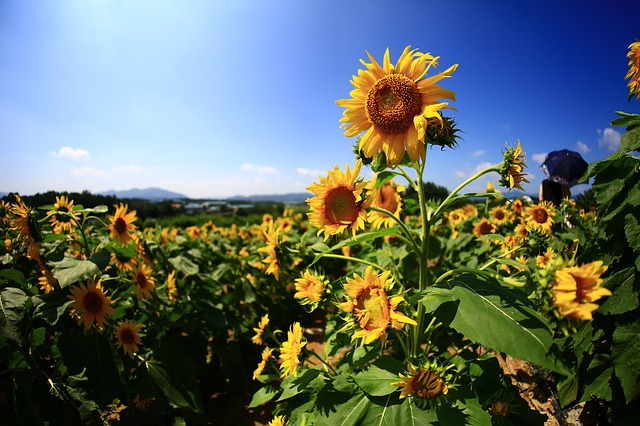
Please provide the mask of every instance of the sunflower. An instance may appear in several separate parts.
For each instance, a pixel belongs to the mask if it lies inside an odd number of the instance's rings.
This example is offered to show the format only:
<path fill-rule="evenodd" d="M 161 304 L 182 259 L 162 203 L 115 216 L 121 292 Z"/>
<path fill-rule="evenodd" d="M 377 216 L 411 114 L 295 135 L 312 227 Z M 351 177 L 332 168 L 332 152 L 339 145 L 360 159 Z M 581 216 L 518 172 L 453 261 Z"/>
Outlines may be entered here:
<path fill-rule="evenodd" d="M 4 225 L 9 223 L 9 214 L 11 210 L 11 205 L 3 200 L 0 200 L 0 225 Z"/>
<path fill-rule="evenodd" d="M 553 303 L 557 308 L 560 315 L 583 320 L 593 320 L 592 313 L 600 306 L 594 302 L 603 297 L 612 295 L 611 291 L 601 286 L 603 281 L 600 277 L 606 271 L 608 267 L 603 265 L 603 261 L 595 261 L 579 266 L 567 266 L 560 269 L 555 272 L 555 280 L 552 284 L 553 299 Z"/>
<path fill-rule="evenodd" d="M 371 266 L 368 266 L 362 277 L 355 273 L 353 278 L 347 278 L 344 287 L 349 300 L 338 305 L 342 310 L 352 313 L 359 329 L 352 336 L 352 340 L 360 338 L 363 344 L 368 344 L 380 339 L 384 341 L 386 337 L 386 331 L 390 326 L 397 330 L 401 329 L 404 324 L 418 325 L 415 321 L 395 309 L 405 299 L 401 296 L 389 297 L 386 290 L 392 284 L 389 279 L 390 271 L 385 271 L 379 275 L 374 272 Z"/>
<path fill-rule="evenodd" d="M 399 219 L 402 208 L 402 199 L 400 192 L 404 190 L 404 187 L 396 185 L 393 181 L 388 181 L 378 188 L 376 195 L 371 206 L 384 209 L 391 213 L 395 217 Z M 375 210 L 371 210 L 368 215 L 368 220 L 374 228 L 378 229 L 382 227 L 390 227 L 395 224 L 395 220 L 387 214 Z"/>
<path fill-rule="evenodd" d="M 545 252 L 541 255 L 536 256 L 536 265 L 541 268 L 545 268 L 553 261 L 557 258 L 557 254 L 555 251 L 552 247 L 548 247 Z"/>
<path fill-rule="evenodd" d="M 285 426 L 286 422 L 286 416 L 282 415 L 277 415 L 279 416 L 275 416 L 268 424 L 268 426 Z"/>
<path fill-rule="evenodd" d="M 492 234 L 496 232 L 496 228 L 494 224 L 489 220 L 485 218 L 482 218 L 474 224 L 473 230 L 473 234 L 478 238 L 484 235 Z"/>
<path fill-rule="evenodd" d="M 54 291 L 55 287 L 56 281 L 52 273 L 46 265 L 43 262 L 40 266 L 41 270 L 40 271 L 41 275 L 38 279 L 38 283 L 41 290 L 45 293 L 49 293 Z"/>
<path fill-rule="evenodd" d="M 538 204 L 534 204 L 526 208 L 527 213 L 526 222 L 530 229 L 541 231 L 547 233 L 551 233 L 551 228 L 554 222 L 555 210 L 550 202 L 546 201 L 543 201 Z"/>
<path fill-rule="evenodd" d="M 507 415 L 509 411 L 510 406 L 509 402 L 503 399 L 495 400 L 491 405 L 488 410 L 489 414 L 494 417 L 503 417 Z"/>
<path fill-rule="evenodd" d="M 504 159 L 500 173 L 501 174 L 500 185 L 508 189 L 517 188 L 524 191 L 524 188 L 519 184 L 522 182 L 530 183 L 525 177 L 527 174 L 523 173 L 526 158 L 521 146 L 520 140 L 519 139 L 516 148 L 507 147 L 505 152 L 503 152 Z"/>
<path fill-rule="evenodd" d="M 640 40 L 637 40 L 629 45 L 629 51 L 627 55 L 629 62 L 628 64 L 629 68 L 628 72 L 625 77 L 625 80 L 629 79 L 628 87 L 630 92 L 629 97 L 629 101 L 636 94 L 636 100 L 640 100 Z"/>
<path fill-rule="evenodd" d="M 142 410 L 146 410 L 151 404 L 153 400 L 154 399 L 145 398 L 138 394 L 133 400 L 133 402 L 137 409 Z"/>
<path fill-rule="evenodd" d="M 136 296 L 140 299 L 144 298 L 145 299 L 151 298 L 151 293 L 155 288 L 155 279 L 152 275 L 152 269 L 143 262 L 139 262 L 135 270 L 133 275 L 135 284 L 135 292 Z"/>
<path fill-rule="evenodd" d="M 307 270 L 302 275 L 302 277 L 295 279 L 295 285 L 296 293 L 294 294 L 294 298 L 299 299 L 301 304 L 317 304 L 322 298 L 325 286 L 325 280 L 323 276 L 311 272 Z"/>
<path fill-rule="evenodd" d="M 520 215 L 524 212 L 524 208 L 525 208 L 523 201 L 520 199 L 516 199 L 509 203 L 509 206 L 512 212 L 519 216 Z"/>
<path fill-rule="evenodd" d="M 128 212 L 128 206 L 121 203 L 119 206 L 115 206 L 117 210 L 113 216 L 108 216 L 110 223 L 108 227 L 110 231 L 110 236 L 112 239 L 116 239 L 123 244 L 127 244 L 131 241 L 136 239 L 135 231 L 136 227 L 133 223 L 137 219 L 135 210 Z"/>
<path fill-rule="evenodd" d="M 511 212 L 501 206 L 494 206 L 489 212 L 491 222 L 498 226 L 504 225 L 510 223 L 512 220 Z"/>
<path fill-rule="evenodd" d="M 258 378 L 262 373 L 267 363 L 271 357 L 271 355 L 273 351 L 273 349 L 267 347 L 263 349 L 263 351 L 261 355 L 261 360 L 256 368 L 253 373 L 253 380 L 257 380 Z"/>
<path fill-rule="evenodd" d="M 175 279 L 176 272 L 177 271 L 173 270 L 168 274 L 167 279 L 167 293 L 169 300 L 171 303 L 175 303 L 177 300 L 178 293 L 176 285 L 176 277 Z"/>
<path fill-rule="evenodd" d="M 257 328 L 253 328 L 254 332 L 256 333 L 252 338 L 251 340 L 254 344 L 261 345 L 263 344 L 263 340 L 262 338 L 265 328 L 269 323 L 269 318 L 268 314 L 265 314 L 260 320 Z"/>
<path fill-rule="evenodd" d="M 39 216 L 38 211 L 29 207 L 20 199 L 19 195 L 15 195 L 16 201 L 11 206 L 11 213 L 15 216 L 11 221 L 11 228 L 20 232 L 18 237 L 20 241 L 19 246 L 27 251 L 27 257 L 36 260 L 40 260 L 39 248 L 37 243 L 42 239 L 38 222 Z"/>
<path fill-rule="evenodd" d="M 320 182 L 311 184 L 307 189 L 316 195 L 306 200 L 311 209 L 307 214 L 311 225 L 319 228 L 318 235 L 324 232 L 326 241 L 332 235 L 341 234 L 346 228 L 351 228 L 354 238 L 357 229 L 363 229 L 367 216 L 367 210 L 373 201 L 371 195 L 365 197 L 364 195 L 368 182 L 357 179 L 362 163 L 359 159 L 352 171 L 347 164 L 345 174 L 336 166 L 334 170 L 328 172 L 327 178 L 319 177 Z"/>
<path fill-rule="evenodd" d="M 69 298 L 74 301 L 71 306 L 72 312 L 77 318 L 79 324 L 84 323 L 85 329 L 89 329 L 95 321 L 101 329 L 106 321 L 106 316 L 113 315 L 115 311 L 111 305 L 111 301 L 106 295 L 102 287 L 100 278 L 96 283 L 95 279 L 91 279 L 85 284 L 81 283 L 71 289 L 71 294 Z"/>
<path fill-rule="evenodd" d="M 141 342 L 140 331 L 143 325 L 127 320 L 122 320 L 119 324 L 114 333 L 117 340 L 116 343 L 118 348 L 122 348 L 125 353 L 130 356 L 135 352 L 138 352 L 138 346 Z"/>
<path fill-rule="evenodd" d="M 441 375 L 439 373 L 428 368 L 423 368 L 415 369 L 412 365 L 408 365 L 408 375 L 399 374 L 401 381 L 391 384 L 401 388 L 401 399 L 413 394 L 421 398 L 430 399 L 434 399 L 440 395 L 444 395 L 448 393 L 448 387 Z"/>
<path fill-rule="evenodd" d="M 118 270 L 127 272 L 128 271 L 133 271 L 136 266 L 136 257 L 129 257 L 121 255 L 122 254 L 112 252 L 110 256 L 110 264 L 114 266 Z"/>
<path fill-rule="evenodd" d="M 59 234 L 70 231 L 74 225 L 74 219 L 77 221 L 80 217 L 80 213 L 73 211 L 74 207 L 74 202 L 64 195 L 60 197 L 56 196 L 56 202 L 54 205 L 55 209 L 49 211 L 47 214 L 50 218 L 50 223 L 54 233 Z"/>
<path fill-rule="evenodd" d="M 453 65 L 443 72 L 426 78 L 427 73 L 432 67 L 437 68 L 439 57 L 435 57 L 428 53 L 421 53 L 407 45 L 395 66 L 390 63 L 389 48 L 385 53 L 381 67 L 368 51 L 367 54 L 371 63 L 361 62 L 367 69 L 358 71 L 351 81 L 355 89 L 351 93 L 351 98 L 338 100 L 336 104 L 346 108 L 340 121 L 346 136 L 353 137 L 365 132 L 359 142 L 359 148 L 365 156 L 371 158 L 381 151 L 386 155 L 387 165 L 396 166 L 402 161 L 406 151 L 413 163 L 425 157 L 425 136 L 430 119 L 436 119 L 442 128 L 444 124 L 439 111 L 445 108 L 450 108 L 447 102 L 438 102 L 442 99 L 455 100 L 455 93 L 445 89 L 437 84 L 440 80 L 451 76 L 459 65 Z"/>
<path fill-rule="evenodd" d="M 298 369 L 301 363 L 300 358 L 302 348 L 306 345 L 306 341 L 303 336 L 303 331 L 299 322 L 295 322 L 290 328 L 287 341 L 283 343 L 280 352 L 280 359 L 282 362 L 280 366 L 281 372 L 281 378 L 292 376 L 296 377 L 298 373 Z"/>

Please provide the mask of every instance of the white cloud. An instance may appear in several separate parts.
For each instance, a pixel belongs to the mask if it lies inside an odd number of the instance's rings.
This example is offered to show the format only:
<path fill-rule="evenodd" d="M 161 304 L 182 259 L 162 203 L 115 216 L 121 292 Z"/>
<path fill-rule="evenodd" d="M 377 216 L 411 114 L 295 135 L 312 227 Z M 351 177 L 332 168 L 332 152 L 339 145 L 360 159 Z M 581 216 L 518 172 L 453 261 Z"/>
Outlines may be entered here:
<path fill-rule="evenodd" d="M 259 173 L 270 174 L 274 174 L 279 173 L 277 169 L 273 167 L 269 166 L 265 166 L 249 163 L 244 163 L 241 165 L 241 169 L 247 171 L 254 171 Z"/>
<path fill-rule="evenodd" d="M 63 158 L 67 158 L 75 160 L 83 159 L 89 159 L 90 156 L 87 150 L 82 149 L 78 148 L 79 149 L 74 149 L 66 146 L 61 148 L 58 152 L 50 152 L 54 157 Z"/>
<path fill-rule="evenodd" d="M 603 130 L 597 129 L 599 135 L 598 142 L 598 147 L 606 147 L 607 151 L 614 152 L 619 148 L 621 140 L 621 133 L 612 128 L 607 128 Z"/>
<path fill-rule="evenodd" d="M 532 159 L 537 163 L 540 164 L 542 164 L 546 158 L 546 155 L 547 157 L 548 153 L 538 153 L 532 155 Z"/>
<path fill-rule="evenodd" d="M 586 153 L 590 152 L 590 148 L 584 143 L 580 141 L 577 141 L 576 145 L 578 150 L 582 153 Z"/>
<path fill-rule="evenodd" d="M 468 176 L 466 172 L 458 170 L 459 171 L 455 171 L 455 175 L 456 177 L 465 178 Z"/>
<path fill-rule="evenodd" d="M 478 157 L 486 153 L 486 151 L 484 150 L 478 150 L 476 151 L 475 151 L 471 154 L 473 158 L 474 157 Z"/>
<path fill-rule="evenodd" d="M 309 169 L 301 167 L 298 167 L 296 170 L 298 174 L 302 175 L 303 176 L 307 176 L 315 178 L 326 173 L 325 171 L 317 169 Z"/>
<path fill-rule="evenodd" d="M 493 166 L 493 164 L 489 162 L 485 161 L 480 163 L 475 167 L 475 173 L 479 172 L 489 167 Z"/>
<path fill-rule="evenodd" d="M 120 166 L 116 168 L 117 173 L 130 174 L 139 174 L 150 171 L 150 168 L 146 166 L 131 165 L 128 165 L 124 166 Z"/>
<path fill-rule="evenodd" d="M 72 175 L 76 177 L 103 177 L 108 174 L 101 170 L 90 167 L 83 167 L 79 168 L 75 167 L 72 167 L 71 170 Z"/>

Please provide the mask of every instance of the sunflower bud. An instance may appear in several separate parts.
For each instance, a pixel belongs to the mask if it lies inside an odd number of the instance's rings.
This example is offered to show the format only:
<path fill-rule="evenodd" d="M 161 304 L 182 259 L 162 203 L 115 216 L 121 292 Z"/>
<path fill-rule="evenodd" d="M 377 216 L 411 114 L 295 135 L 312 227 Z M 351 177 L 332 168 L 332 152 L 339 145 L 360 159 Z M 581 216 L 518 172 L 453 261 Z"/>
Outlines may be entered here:
<path fill-rule="evenodd" d="M 452 118 L 443 116 L 440 112 L 440 119 L 434 118 L 429 119 L 428 122 L 425 133 L 425 142 L 430 144 L 433 146 L 440 146 L 442 151 L 446 147 L 456 149 L 458 144 L 457 140 L 458 138 L 457 134 L 460 130 L 455 127 L 457 122 Z"/>

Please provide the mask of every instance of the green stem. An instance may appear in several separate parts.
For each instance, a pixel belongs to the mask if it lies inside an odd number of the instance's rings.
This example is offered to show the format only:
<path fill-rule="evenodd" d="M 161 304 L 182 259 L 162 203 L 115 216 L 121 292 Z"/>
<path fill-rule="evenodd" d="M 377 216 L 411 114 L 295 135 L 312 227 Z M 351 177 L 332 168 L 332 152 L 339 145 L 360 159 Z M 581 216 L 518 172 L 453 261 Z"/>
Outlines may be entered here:
<path fill-rule="evenodd" d="M 349 261 L 357 262 L 365 264 L 369 266 L 371 266 L 381 271 L 385 271 L 387 269 L 375 263 L 366 260 L 353 257 L 335 254 L 329 253 L 325 253 L 327 254 L 322 254 L 322 257 L 327 257 L 341 259 Z"/>
<path fill-rule="evenodd" d="M 314 351 L 312 350 L 307 349 L 307 353 L 315 357 L 322 362 L 322 364 L 330 370 L 333 375 L 337 374 L 336 370 L 325 360 L 319 355 Z"/>
<path fill-rule="evenodd" d="M 420 249 L 417 244 L 411 232 L 403 222 L 391 212 L 383 208 L 372 206 L 371 210 L 377 211 L 381 213 L 385 214 L 394 220 L 399 226 L 403 232 L 408 238 L 404 238 L 400 237 L 404 241 L 408 243 L 413 248 L 416 253 L 420 254 Z"/>

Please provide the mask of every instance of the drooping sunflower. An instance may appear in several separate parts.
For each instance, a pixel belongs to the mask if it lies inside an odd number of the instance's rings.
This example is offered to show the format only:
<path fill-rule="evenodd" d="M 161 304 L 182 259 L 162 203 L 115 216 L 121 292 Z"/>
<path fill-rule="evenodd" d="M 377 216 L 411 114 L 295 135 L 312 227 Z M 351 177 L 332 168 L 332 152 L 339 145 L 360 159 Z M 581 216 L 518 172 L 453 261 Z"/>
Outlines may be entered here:
<path fill-rule="evenodd" d="M 265 271 L 266 274 L 272 274 L 276 280 L 279 280 L 280 266 L 280 244 L 283 240 L 281 233 L 281 228 L 275 225 L 274 221 L 264 222 L 263 237 L 266 242 L 266 246 L 256 249 L 260 253 L 264 253 L 268 256 L 261 261 L 268 266 Z"/>
<path fill-rule="evenodd" d="M 413 394 L 420 398 L 429 399 L 434 399 L 440 395 L 444 395 L 448 393 L 448 387 L 445 381 L 439 372 L 426 367 L 416 369 L 413 365 L 408 365 L 408 375 L 399 374 L 401 381 L 392 383 L 393 386 L 397 386 L 401 388 L 401 399 Z"/>
<path fill-rule="evenodd" d="M 301 277 L 295 280 L 295 285 L 296 293 L 294 294 L 294 298 L 299 299 L 301 304 L 317 304 L 322 298 L 324 292 L 326 280 L 322 275 L 306 270 Z"/>
<path fill-rule="evenodd" d="M 636 100 L 640 100 L 640 40 L 637 40 L 629 45 L 629 51 L 627 55 L 629 62 L 628 64 L 629 68 L 624 80 L 629 79 L 628 88 L 629 86 L 629 101 L 636 94 Z"/>
<path fill-rule="evenodd" d="M 527 214 L 525 220 L 530 229 L 536 230 L 547 233 L 551 233 L 551 228 L 554 222 L 554 218 L 556 213 L 551 203 L 547 201 L 543 201 L 538 204 L 534 204 L 526 208 Z"/>
<path fill-rule="evenodd" d="M 55 287 L 56 281 L 52 273 L 46 265 L 42 262 L 40 266 L 40 274 L 41 274 L 38 278 L 38 283 L 41 290 L 45 293 L 49 293 L 54 291 Z"/>
<path fill-rule="evenodd" d="M 116 206 L 116 210 L 113 216 L 107 216 L 110 222 L 108 227 L 110 231 L 110 237 L 125 245 L 137 238 L 135 232 L 137 228 L 134 224 L 137 218 L 135 210 L 128 212 L 128 205 L 122 204 Z"/>
<path fill-rule="evenodd" d="M 502 175 L 499 184 L 508 189 L 517 188 L 523 191 L 525 189 L 521 186 L 521 182 L 529 183 L 529 181 L 524 177 L 528 175 L 524 172 L 526 157 L 519 139 L 516 148 L 510 147 L 506 147 L 506 151 L 503 152 L 504 159 L 500 173 Z"/>
<path fill-rule="evenodd" d="M 96 283 L 96 279 L 91 279 L 85 284 L 81 283 L 71 289 L 71 295 L 67 296 L 74 301 L 71 306 L 72 312 L 77 318 L 79 324 L 83 324 L 87 330 L 91 327 L 94 322 L 101 328 L 103 327 L 107 316 L 114 314 L 115 310 L 111 305 L 111 301 L 103 290 L 100 278 Z"/>
<path fill-rule="evenodd" d="M 306 200 L 310 208 L 307 214 L 311 225 L 319 229 L 318 234 L 324 233 L 325 241 L 332 235 L 338 235 L 350 227 L 354 237 L 358 229 L 363 229 L 367 216 L 367 211 L 373 200 L 373 194 L 365 194 L 365 189 L 368 185 L 368 181 L 358 180 L 362 163 L 359 159 L 352 171 L 347 164 L 345 174 L 336 166 L 333 171 L 329 171 L 327 177 L 319 177 L 319 183 L 310 184 L 307 189 L 316 195 Z"/>
<path fill-rule="evenodd" d="M 258 327 L 254 328 L 253 329 L 256 334 L 251 339 L 254 344 L 261 345 L 263 344 L 263 338 L 262 338 L 265 328 L 269 323 L 269 318 L 268 314 L 265 314 L 261 319 L 259 322 Z"/>
<path fill-rule="evenodd" d="M 130 356 L 135 352 L 138 352 L 138 346 L 142 343 L 140 334 L 143 324 L 136 323 L 128 320 L 122 320 L 118 325 L 114 333 L 116 340 L 116 344 L 118 348 L 122 348 L 125 353 Z"/>
<path fill-rule="evenodd" d="M 167 295 L 171 303 L 175 303 L 177 300 L 178 293 L 176 283 L 176 270 L 173 270 L 168 274 L 167 279 Z"/>
<path fill-rule="evenodd" d="M 415 321 L 397 310 L 398 305 L 405 300 L 400 295 L 389 297 L 386 290 L 391 286 L 390 271 L 385 271 L 378 275 L 369 265 L 362 276 L 354 274 L 353 278 L 347 277 L 344 287 L 349 299 L 338 306 L 343 310 L 352 313 L 358 329 L 352 336 L 352 340 L 362 339 L 362 344 L 368 344 L 380 339 L 385 340 L 388 327 L 400 330 L 404 324 L 418 325 Z"/>
<path fill-rule="evenodd" d="M 404 187 L 396 185 L 393 181 L 388 181 L 378 188 L 376 195 L 371 206 L 384 209 L 390 212 L 394 216 L 399 219 L 402 208 L 402 197 L 400 193 L 404 190 Z M 395 220 L 385 213 L 373 210 L 370 210 L 368 216 L 368 220 L 374 228 L 378 229 L 382 227 L 390 227 L 395 224 Z"/>
<path fill-rule="evenodd" d="M 73 227 L 75 223 L 74 223 L 73 219 L 78 220 L 80 217 L 80 213 L 73 211 L 74 207 L 74 202 L 64 195 L 62 196 L 56 196 L 56 203 L 54 203 L 55 209 L 49 211 L 47 214 L 50 218 L 50 223 L 54 233 L 59 234 L 70 231 Z"/>
<path fill-rule="evenodd" d="M 135 292 L 136 296 L 140 299 L 147 299 L 152 297 L 151 293 L 155 288 L 155 279 L 152 275 L 152 269 L 147 265 L 143 262 L 139 262 L 133 274 L 134 281 L 135 285 Z"/>
<path fill-rule="evenodd" d="M 154 399 L 146 398 L 138 394 L 135 398 L 134 396 L 133 402 L 137 409 L 140 410 L 146 410 L 150 406 Z"/>
<path fill-rule="evenodd" d="M 292 376 L 296 377 L 298 374 L 298 370 L 301 363 L 300 357 L 303 349 L 307 342 L 304 338 L 302 328 L 299 322 L 294 322 L 289 331 L 287 341 L 283 343 L 280 352 L 280 359 L 282 362 L 280 366 L 281 372 L 281 378 Z"/>
<path fill-rule="evenodd" d="M 254 371 L 252 376 L 253 380 L 257 380 L 258 378 L 262 373 L 267 363 L 271 357 L 273 350 L 272 348 L 265 347 L 261 355 L 261 360 L 258 365 L 256 369 Z"/>
<path fill-rule="evenodd" d="M 41 234 L 38 222 L 39 216 L 38 211 L 29 207 L 20 199 L 19 195 L 15 195 L 16 201 L 11 206 L 11 213 L 15 216 L 10 220 L 11 228 L 19 232 L 19 248 L 26 249 L 28 258 L 36 260 L 40 259 L 38 242 L 41 241 Z"/>
<path fill-rule="evenodd" d="M 437 83 L 445 78 L 451 77 L 458 65 L 454 65 L 442 72 L 426 78 L 429 69 L 437 67 L 439 58 L 427 53 L 421 53 L 407 45 L 395 66 L 391 64 L 389 50 L 385 51 L 382 67 L 378 64 L 371 54 L 367 52 L 370 62 L 360 61 L 367 69 L 360 69 L 357 76 L 353 76 L 351 83 L 354 87 L 350 94 L 352 98 L 335 101 L 339 105 L 346 108 L 340 121 L 346 136 L 353 137 L 365 132 L 359 142 L 359 148 L 365 156 L 371 158 L 381 151 L 385 153 L 388 166 L 396 166 L 401 162 L 406 152 L 413 163 L 425 157 L 425 135 L 430 119 L 435 119 L 444 127 L 440 110 L 451 107 L 440 99 L 455 100 L 455 93 L 444 89 Z"/>
<path fill-rule="evenodd" d="M 592 313 L 600 306 L 594 302 L 603 297 L 612 295 L 611 291 L 601 286 L 603 280 L 600 276 L 609 268 L 600 261 L 595 261 L 579 266 L 568 266 L 561 268 L 555 272 L 555 281 L 551 284 L 553 295 L 553 302 L 561 316 L 584 320 L 593 320 Z"/>

